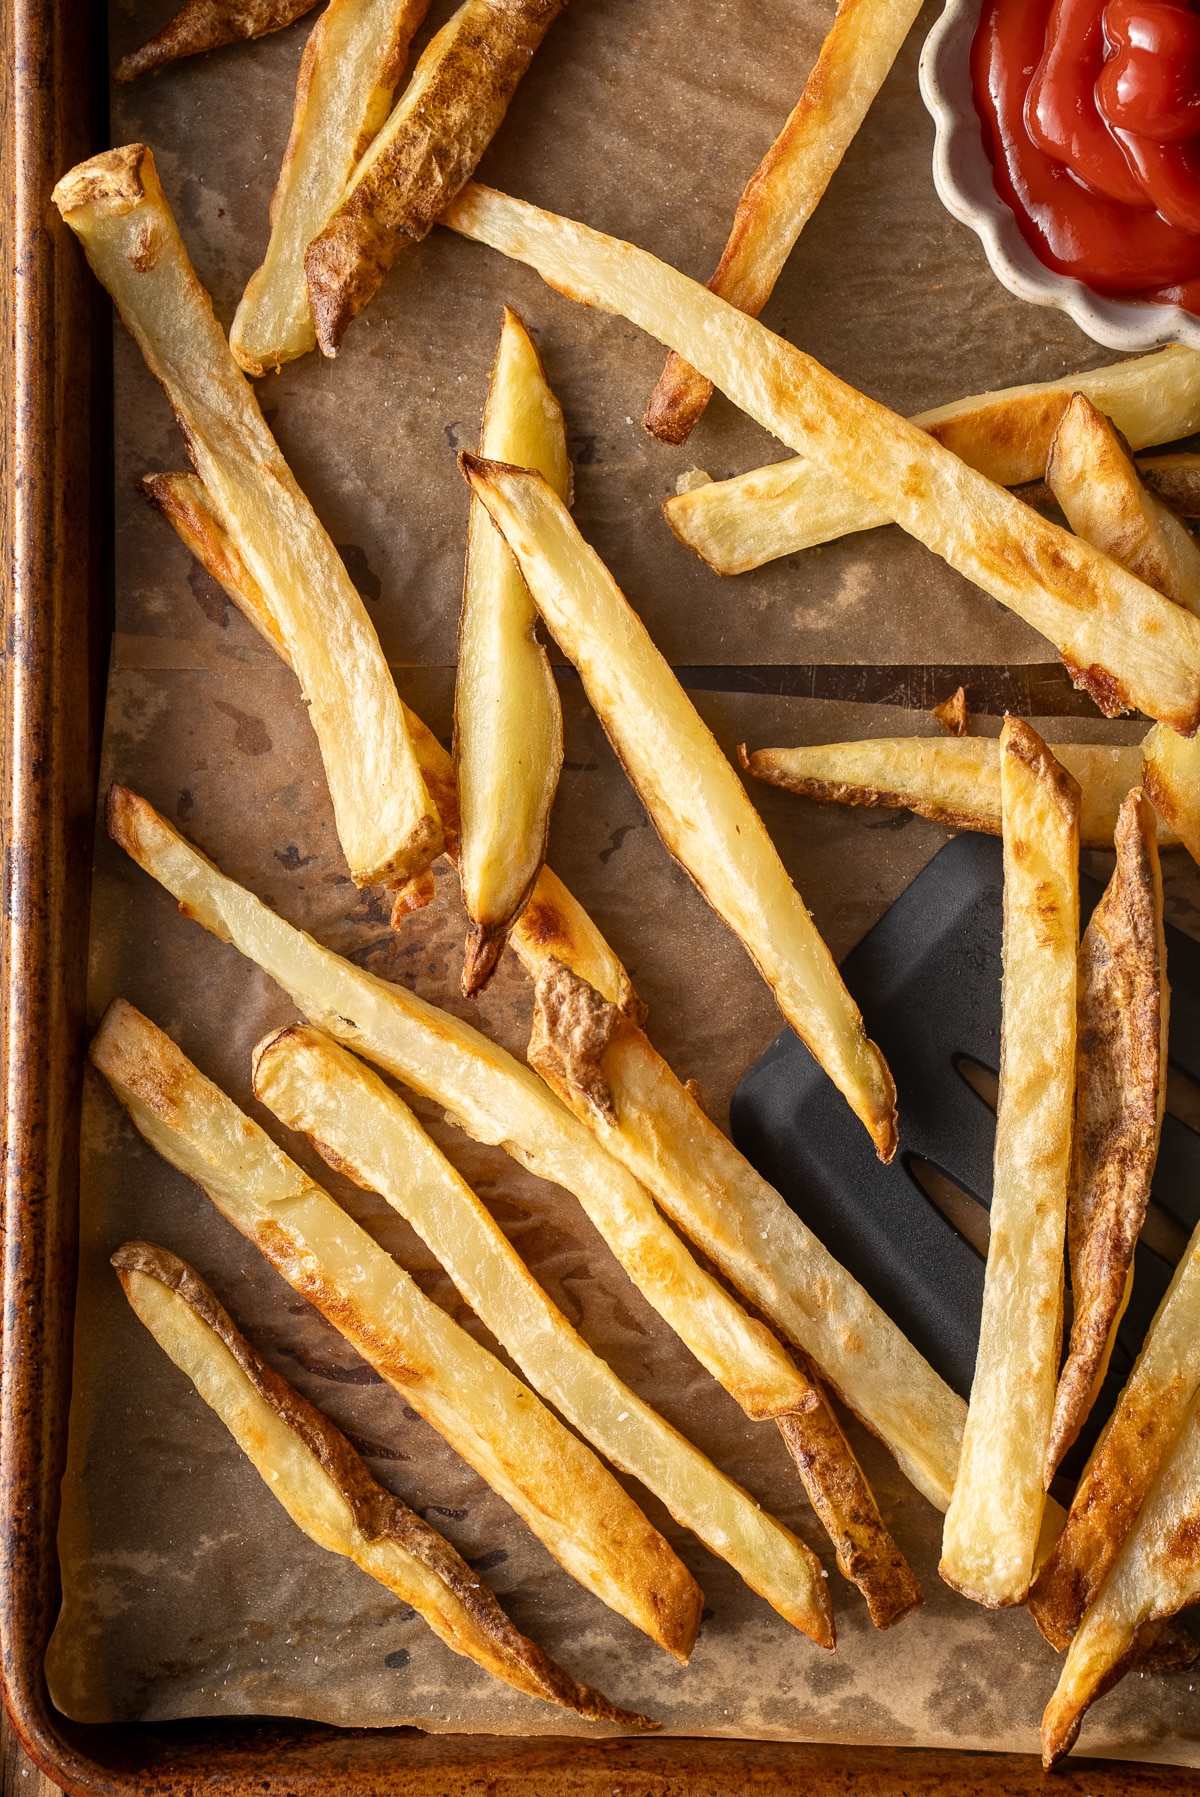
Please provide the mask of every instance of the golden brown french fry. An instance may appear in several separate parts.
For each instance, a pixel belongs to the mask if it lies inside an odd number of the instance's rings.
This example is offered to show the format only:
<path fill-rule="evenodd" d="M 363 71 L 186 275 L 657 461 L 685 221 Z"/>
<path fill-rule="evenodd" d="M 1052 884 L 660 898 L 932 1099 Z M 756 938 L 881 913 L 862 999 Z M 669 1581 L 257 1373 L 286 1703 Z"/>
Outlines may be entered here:
<path fill-rule="evenodd" d="M 761 313 L 795 244 L 862 123 L 921 7 L 912 0 L 842 0 L 799 101 L 742 193 L 727 243 L 709 288 L 752 317 Z M 713 386 L 673 350 L 647 407 L 643 426 L 665 443 L 683 444 L 703 413 Z"/>
<path fill-rule="evenodd" d="M 653 1195 L 665 1212 L 784 1335 L 818 1364 L 844 1401 L 885 1441 L 914 1485 L 941 1510 L 950 1500 L 966 1407 L 775 1191 L 740 1155 L 639 1030 L 628 1042 L 620 1036 L 605 1054 L 603 1071 L 618 1114 L 612 1132 L 589 1111 L 584 1120 Z M 646 1015 L 618 958 L 583 908 L 545 865 L 509 940 L 531 979 L 538 981 L 552 961 L 562 962 L 637 1023 Z M 453 766 L 449 754 L 414 714 L 405 712 L 420 765 L 446 825 L 448 854 L 455 854 L 457 817 Z M 251 614 L 235 551 L 222 560 L 220 541 L 196 537 L 196 551 L 236 604 Z M 837 1492 L 814 1494 L 827 1460 L 817 1444 L 810 1457 L 810 1496 L 821 1513 L 837 1508 Z"/>
<path fill-rule="evenodd" d="M 832 1614 L 826 1582 L 817 1557 L 645 1403 L 587 1346 L 530 1273 L 489 1213 L 423 1130 L 407 1106 L 368 1068 L 320 1031 L 293 1025 L 267 1036 L 254 1053 L 254 1094 L 290 1127 L 302 1131 L 335 1169 L 382 1196 L 409 1221 L 450 1275 L 460 1292 L 537 1391 L 615 1466 L 641 1480 L 675 1518 L 727 1562 L 784 1617 L 824 1647 L 833 1647 Z"/>
<path fill-rule="evenodd" d="M 1155 725 L 1143 743 L 1143 785 L 1153 805 L 1196 862 L 1200 865 L 1200 737 L 1185 741 L 1174 732 Z"/>
<path fill-rule="evenodd" d="M 895 1089 L 883 1058 L 866 1036 L 862 1019 L 746 792 L 672 672 L 596 553 L 584 542 L 565 507 L 540 475 L 462 453 L 459 463 L 511 548 L 533 598 L 560 647 L 580 672 L 586 693 L 660 835 L 716 911 L 741 940 L 770 986 L 783 1013 L 864 1123 L 882 1160 L 890 1160 L 896 1146 Z"/>
<path fill-rule="evenodd" d="M 456 1123 L 477 1140 L 503 1146 L 521 1165 L 573 1192 L 643 1294 L 700 1360 L 752 1417 L 772 1417 L 802 1408 L 811 1386 L 769 1330 L 749 1316 L 712 1276 L 699 1267 L 659 1214 L 646 1190 L 605 1150 L 532 1071 L 465 1023 L 399 987 L 359 969 L 284 922 L 264 904 L 224 875 L 147 803 L 116 784 L 108 795 L 107 822 L 112 838 L 183 903 L 189 916 L 257 962 L 313 1021 L 330 1035 L 445 1107 Z"/>
<path fill-rule="evenodd" d="M 562 761 L 561 705 L 547 655 L 535 634 L 537 612 L 512 557 L 480 502 L 471 503 L 455 697 L 455 754 L 461 821 L 459 873 L 469 924 L 462 980 L 464 994 L 470 997 L 487 985 L 515 918 L 532 891 L 544 859 L 552 806 Z M 483 419 L 480 454 L 539 470 L 564 502 L 570 503 L 572 479 L 561 409 L 546 380 L 537 352 L 520 318 L 506 307 Z"/>
<path fill-rule="evenodd" d="M 303 259 L 306 248 L 326 224 L 341 199 L 357 164 L 386 119 L 414 35 L 428 11 L 429 0 L 332 0 L 309 36 L 300 66 L 291 132 L 271 204 L 269 242 L 263 263 L 250 278 L 230 329 L 230 347 L 241 367 L 256 377 L 316 348 L 316 334 L 309 305 Z"/>
<path fill-rule="evenodd" d="M 1117 867 L 1086 929 L 1080 951 L 1074 1140 L 1068 1199 L 1068 1237 L 1073 1303 L 1069 1353 L 1060 1375 L 1043 1471 L 1046 1488 L 1089 1412 L 1107 1371 L 1117 1327 L 1127 1304 L 1133 1277 L 1133 1256 L 1150 1196 L 1166 1095 L 1169 995 L 1162 913 L 1162 887 L 1152 808 L 1138 787 L 1123 802 L 1115 834 Z"/>
<path fill-rule="evenodd" d="M 1200 353 L 1172 345 L 1149 356 L 1047 383 L 1038 383 L 972 396 L 915 416 L 910 422 L 932 435 L 971 466 L 1003 486 L 1017 486 L 1040 479 L 1046 467 L 1051 440 L 1074 391 L 1083 392 L 1110 417 L 1133 447 L 1172 441 L 1200 428 Z M 711 482 L 665 501 L 663 511 L 674 534 L 718 573 L 729 576 L 855 531 L 878 527 L 891 521 L 886 511 L 869 502 L 822 467 L 801 457 L 788 459 L 721 482 Z M 1197 477 L 1178 470 L 1167 476 L 1177 495 L 1190 490 Z M 1153 463 L 1138 463 L 1146 479 L 1158 481 Z M 1162 457 L 1164 465 L 1184 458 Z"/>
<path fill-rule="evenodd" d="M 1042 1725 L 1043 1763 L 1048 1770 L 1074 1745 L 1085 1710 L 1133 1667 L 1146 1646 L 1144 1631 L 1200 1598 L 1200 1414 L 1193 1400 L 1161 1474 L 1123 1544 L 1070 1646 L 1056 1689 L 1044 1713 Z"/>
<path fill-rule="evenodd" d="M 100 155 L 72 170 L 54 189 L 54 199 L 167 394 L 211 504 L 267 603 L 304 691 L 324 763 L 338 831 L 353 879 L 360 885 L 399 880 L 426 868 L 442 848 L 442 825 L 420 773 L 398 695 L 366 608 L 262 419 L 253 391 L 234 361 L 184 249 L 147 148 L 138 144 Z"/>
<path fill-rule="evenodd" d="M 123 1000 L 111 1004 L 88 1052 L 141 1133 L 166 1160 L 201 1186 L 223 1214 L 301 1295 L 305 1296 L 510 1505 L 573 1577 L 677 1657 L 686 1660 L 698 1628 L 701 1593 L 673 1550 L 588 1448 L 565 1428 L 513 1374 L 421 1293 L 411 1278 L 229 1099 L 185 1058 L 170 1038 Z"/>
<path fill-rule="evenodd" d="M 871 808 L 907 808 L 950 827 L 997 835 L 1001 833 L 1000 763 L 998 742 L 992 738 L 869 738 L 855 742 L 758 750 L 748 754 L 741 750 L 742 765 L 757 778 L 812 799 Z M 1120 806 L 1131 786 L 1143 776 L 1143 749 L 1138 746 L 1054 743 L 1051 751 L 1081 786 L 1080 844 L 1090 847 L 1111 848 Z M 1176 840 L 1170 828 L 1160 820 L 1157 837 L 1162 844 Z M 1163 732 L 1173 741 L 1183 741 L 1172 733 Z"/>
<path fill-rule="evenodd" d="M 514 1627 L 489 1589 L 441 1535 L 374 1479 L 344 1434 L 264 1362 L 195 1271 L 168 1250 L 145 1242 L 128 1242 L 110 1258 L 135 1314 L 218 1416 L 293 1521 L 321 1547 L 348 1558 L 420 1613 L 445 1644 L 524 1693 L 559 1704 L 591 1720 L 641 1728 L 656 1727 L 649 1719 L 614 1705 L 603 1694 L 580 1684 Z"/>
<path fill-rule="evenodd" d="M 750 416 L 852 488 L 1052 641 L 1075 680 L 1108 715 L 1134 707 L 1188 735 L 1200 727 L 1200 621 L 978 473 L 930 436 L 837 379 L 814 360 L 672 268 L 633 246 L 480 185 L 470 184 L 444 215 L 443 224 L 536 268 L 548 283 L 574 300 L 620 314 L 684 355 Z"/>
<path fill-rule="evenodd" d="M 944 1530 L 940 1576 L 964 1595 L 992 1607 L 1023 1603 L 1030 1585 L 1045 1502 L 1042 1472 L 1054 1404 L 1062 1323 L 1063 1261 L 1075 1070 L 1078 927 L 1078 787 L 1026 722 L 1009 716 L 1000 741 L 1004 855 L 1004 947 L 1003 1026 L 990 1233 L 979 1344 L 959 1470 Z"/>
<path fill-rule="evenodd" d="M 466 0 L 426 47 L 401 98 L 356 167 L 337 208 L 309 244 L 304 259 L 310 307 L 322 353 L 335 357 L 352 319 L 369 303 L 402 246 L 423 238 L 472 173 L 502 121 L 523 74 L 566 0 Z"/>
<path fill-rule="evenodd" d="M 157 70 L 181 58 L 262 36 L 286 27 L 311 10 L 318 0 L 188 0 L 165 28 L 117 64 L 113 77 L 119 82 L 129 82 L 144 73 Z"/>
<path fill-rule="evenodd" d="M 1076 534 L 1124 566 L 1142 580 L 1192 612 L 1200 615 L 1200 550 L 1179 518 L 1143 484 L 1113 425 L 1084 394 L 1076 393 L 1068 404 L 1051 445 L 1045 481 Z"/>
<path fill-rule="evenodd" d="M 1126 1386 L 1092 1453 L 1076 1491 L 1064 1529 L 1029 1594 L 1029 1608 L 1045 1638 L 1059 1650 L 1068 1645 L 1111 1571 L 1131 1528 L 1178 1439 L 1188 1407 L 1200 1386 L 1200 1227 L 1193 1234 L 1150 1329 Z"/>

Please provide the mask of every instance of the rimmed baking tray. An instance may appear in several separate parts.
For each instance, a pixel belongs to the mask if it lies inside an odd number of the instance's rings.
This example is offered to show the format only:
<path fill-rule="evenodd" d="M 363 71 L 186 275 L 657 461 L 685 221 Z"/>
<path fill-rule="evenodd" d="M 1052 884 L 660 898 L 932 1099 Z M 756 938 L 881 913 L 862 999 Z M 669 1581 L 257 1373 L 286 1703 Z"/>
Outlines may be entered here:
<path fill-rule="evenodd" d="M 91 849 L 103 694 L 110 635 L 107 591 L 111 399 L 108 363 L 108 305 L 50 204 L 50 187 L 65 167 L 105 143 L 103 18 L 89 0 L 6 0 L 3 7 L 4 357 L 5 436 L 0 518 L 7 576 L 2 764 L 4 1113 L 4 1297 L 0 1407 L 0 1648 L 5 1697 L 18 1737 L 39 1767 L 74 1792 L 304 1791 L 450 1793 L 591 1793 L 627 1797 L 740 1792 L 1013 1793 L 1043 1788 L 1036 1761 L 1016 1756 L 705 1739 L 599 1743 L 423 1734 L 415 1730 L 355 1730 L 255 1720 L 101 1728 L 71 1724 L 50 1705 L 42 1660 L 58 1602 L 55 1530 L 65 1449 L 78 1200 L 78 1136 Z M 1077 1760 L 1066 1769 L 1060 1788 L 1079 1794 L 1189 1790 L 1195 1775 L 1148 1765 Z"/>

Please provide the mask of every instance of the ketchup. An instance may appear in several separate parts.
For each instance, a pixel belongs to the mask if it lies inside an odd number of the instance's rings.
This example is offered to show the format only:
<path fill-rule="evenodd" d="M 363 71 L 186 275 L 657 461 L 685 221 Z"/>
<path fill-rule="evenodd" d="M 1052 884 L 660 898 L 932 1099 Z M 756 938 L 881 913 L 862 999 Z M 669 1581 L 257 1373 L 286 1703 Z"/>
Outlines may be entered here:
<path fill-rule="evenodd" d="M 970 54 L 975 93 L 998 193 L 1013 211 L 1023 235 L 1045 265 L 1104 294 L 1139 297 L 1200 313 L 1200 9 L 1186 0 L 986 0 Z"/>

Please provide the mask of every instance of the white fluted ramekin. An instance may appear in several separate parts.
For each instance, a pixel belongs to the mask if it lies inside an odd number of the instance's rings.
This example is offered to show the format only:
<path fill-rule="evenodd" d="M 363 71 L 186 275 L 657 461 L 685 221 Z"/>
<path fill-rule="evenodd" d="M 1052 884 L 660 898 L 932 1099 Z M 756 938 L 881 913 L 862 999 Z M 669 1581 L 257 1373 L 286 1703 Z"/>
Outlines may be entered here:
<path fill-rule="evenodd" d="M 996 278 L 1015 296 L 1032 303 L 1065 310 L 1088 336 L 1111 349 L 1134 352 L 1176 341 L 1200 349 L 1200 319 L 1178 307 L 1097 295 L 1077 280 L 1053 271 L 1041 263 L 1022 235 L 1013 213 L 997 193 L 974 98 L 969 55 L 981 8 L 981 0 L 949 0 L 925 43 L 920 62 L 920 92 L 936 126 L 933 177 L 939 197 L 950 213 L 977 233 Z"/>

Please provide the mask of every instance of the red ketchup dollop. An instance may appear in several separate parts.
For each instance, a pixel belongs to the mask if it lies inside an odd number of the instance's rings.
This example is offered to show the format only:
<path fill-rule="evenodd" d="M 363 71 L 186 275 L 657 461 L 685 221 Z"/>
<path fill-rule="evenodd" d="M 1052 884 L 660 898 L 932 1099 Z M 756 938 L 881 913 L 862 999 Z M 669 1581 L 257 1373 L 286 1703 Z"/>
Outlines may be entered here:
<path fill-rule="evenodd" d="M 1176 304 L 1200 315 L 1200 0 L 989 0 L 985 0 L 970 54 L 974 89 L 998 193 L 1014 213 L 1023 234 L 1043 264 L 1103 294 Z"/>

